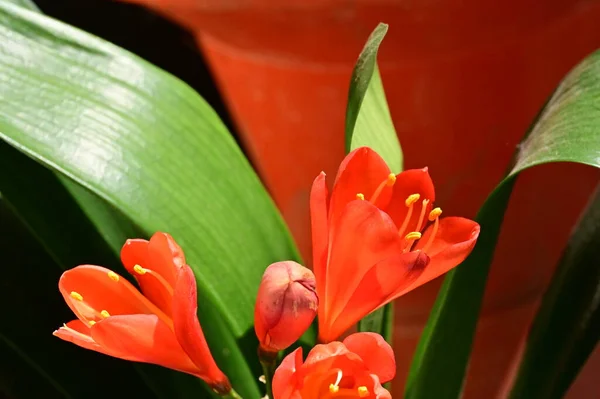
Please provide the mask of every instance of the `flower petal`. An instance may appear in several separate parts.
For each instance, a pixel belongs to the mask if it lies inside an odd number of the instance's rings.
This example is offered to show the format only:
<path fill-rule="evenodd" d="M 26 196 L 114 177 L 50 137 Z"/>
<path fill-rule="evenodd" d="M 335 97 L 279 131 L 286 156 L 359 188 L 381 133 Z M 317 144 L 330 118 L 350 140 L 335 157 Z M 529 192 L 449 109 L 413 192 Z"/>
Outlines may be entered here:
<path fill-rule="evenodd" d="M 352 352 L 360 356 L 370 373 L 377 375 L 380 381 L 384 383 L 393 379 L 396 372 L 396 364 L 393 350 L 389 344 L 385 341 L 381 335 L 374 333 L 366 332 L 351 334 L 342 343 Z"/>
<path fill-rule="evenodd" d="M 370 269 L 359 284 L 349 300 L 338 312 L 331 317 L 332 323 L 319 330 L 319 338 L 324 342 L 332 341 L 338 337 L 368 314 L 393 300 L 397 297 L 396 293 L 401 292 L 417 280 L 426 268 L 429 261 L 428 257 L 422 252 L 410 252 L 397 255 L 379 262 Z"/>
<path fill-rule="evenodd" d="M 124 316 L 112 316 L 95 324 L 91 328 L 91 337 L 111 355 L 125 360 L 142 362 L 155 364 L 201 377 L 201 373 L 182 349 L 171 329 L 155 315 L 128 315 Z"/>
<path fill-rule="evenodd" d="M 216 386 L 227 381 L 228 384 L 227 378 L 216 365 L 206 341 L 197 316 L 197 292 L 196 281 L 192 270 L 187 264 L 179 269 L 179 273 L 175 287 L 173 301 L 173 319 L 175 336 L 183 349 L 198 368 L 203 380 L 212 386 Z"/>
<path fill-rule="evenodd" d="M 80 265 L 63 273 L 59 281 L 59 289 L 68 305 L 80 320 L 87 324 L 90 321 L 101 321 L 104 317 L 101 312 L 105 311 L 112 315 L 143 314 L 157 314 L 168 323 L 168 318 L 154 305 L 137 290 L 129 281 L 106 268 L 90 265 Z"/>
<path fill-rule="evenodd" d="M 480 231 L 480 226 L 475 222 L 465 218 L 455 217 L 440 218 L 438 231 L 431 246 L 427 249 L 426 253 L 430 258 L 430 262 L 423 273 L 405 292 L 407 292 L 420 286 L 447 272 L 461 263 L 470 253 L 474 247 Z M 420 250 L 426 245 L 433 230 L 433 226 L 429 226 L 417 244 L 414 250 Z"/>
<path fill-rule="evenodd" d="M 272 381 L 273 395 L 275 399 L 300 399 L 297 394 L 293 394 L 297 387 L 296 371 L 302 366 L 302 348 L 297 348 L 296 350 L 285 357 L 276 370 Z"/>
<path fill-rule="evenodd" d="M 310 198 L 311 230 L 312 232 L 313 270 L 317 284 L 317 291 L 324 290 L 326 278 L 325 273 L 327 260 L 328 242 L 328 219 L 327 212 L 328 192 L 326 184 L 326 177 L 324 172 L 321 172 L 314 181 L 311 189 Z"/>
<path fill-rule="evenodd" d="M 169 234 L 158 232 L 151 237 L 150 241 L 139 239 L 128 239 L 121 250 L 121 258 L 124 265 L 129 272 L 135 276 L 144 295 L 149 299 L 165 313 L 171 317 L 173 288 L 178 270 L 185 262 L 183 251 Z M 146 270 L 142 275 L 134 269 L 137 264 Z"/>
<path fill-rule="evenodd" d="M 405 203 L 406 199 L 413 194 L 419 194 L 420 198 L 413 206 L 413 212 L 405 232 L 415 231 L 422 207 L 422 202 L 426 199 L 430 201 L 426 208 L 425 219 L 435 200 L 435 192 L 433 183 L 428 172 L 428 167 L 421 169 L 417 169 L 407 170 L 397 175 L 393 191 L 392 197 L 387 207 L 381 207 L 392 218 L 398 229 L 401 227 L 408 212 L 408 208 Z"/>
<path fill-rule="evenodd" d="M 367 147 L 361 147 L 349 153 L 340 164 L 331 195 L 329 210 L 329 217 L 330 225 L 334 225 L 336 221 L 343 211 L 347 203 L 356 199 L 356 195 L 360 193 L 364 195 L 365 199 L 369 199 L 375 192 L 381 183 L 385 182 L 391 171 L 383 159 L 374 151 Z M 377 205 L 381 207 L 386 206 L 387 201 L 380 200 Z M 388 190 L 390 196 L 392 190 Z"/>
<path fill-rule="evenodd" d="M 92 350 L 106 354 L 112 355 L 94 341 L 90 334 L 90 327 L 86 325 L 78 319 L 76 319 L 67 323 L 52 333 L 53 335 L 59 338 L 77 345 L 86 349 Z"/>
<path fill-rule="evenodd" d="M 402 253 L 401 239 L 397 234 L 395 226 L 389 217 L 367 201 L 355 200 L 346 205 L 345 211 L 341 216 L 333 234 L 331 244 L 331 251 L 327 268 L 326 287 L 324 292 L 318 292 L 321 303 L 319 307 L 319 321 L 320 331 L 326 325 L 331 324 L 334 318 L 344 307 L 357 288 L 363 278 L 374 265 L 381 261 Z"/>

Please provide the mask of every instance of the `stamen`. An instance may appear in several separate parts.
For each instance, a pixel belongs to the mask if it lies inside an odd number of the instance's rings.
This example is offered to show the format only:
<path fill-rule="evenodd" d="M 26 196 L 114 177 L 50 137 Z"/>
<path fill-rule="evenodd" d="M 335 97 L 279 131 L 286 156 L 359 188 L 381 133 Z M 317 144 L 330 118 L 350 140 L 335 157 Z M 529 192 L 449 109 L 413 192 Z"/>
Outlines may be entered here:
<path fill-rule="evenodd" d="M 134 272 L 135 272 L 140 275 L 143 275 L 148 271 L 139 265 L 137 263 L 133 268 Z"/>
<path fill-rule="evenodd" d="M 359 397 L 363 398 L 369 396 L 369 391 L 367 387 L 365 386 L 359 386 L 357 390 L 358 392 Z"/>
<path fill-rule="evenodd" d="M 422 249 L 423 252 L 425 252 L 429 249 L 432 244 L 437 233 L 439 228 L 439 217 L 442 213 L 442 210 L 440 208 L 436 208 L 431 211 L 429 215 L 429 219 L 430 221 L 434 221 L 434 226 L 433 224 L 432 232 L 427 242 L 423 248 Z"/>
<path fill-rule="evenodd" d="M 437 218 L 442 214 L 442 212 L 441 208 L 437 207 L 430 212 L 429 217 L 428 216 L 429 221 L 433 221 Z"/>
<path fill-rule="evenodd" d="M 414 203 L 419 200 L 420 196 L 419 194 L 410 194 L 405 201 L 405 205 L 408 207 L 408 211 L 402 224 L 398 232 L 398 233 L 401 237 L 404 233 L 412 216 Z"/>
<path fill-rule="evenodd" d="M 387 177 L 377 188 L 369 200 L 369 202 L 374 203 L 380 195 L 385 187 L 391 187 L 395 184 L 396 180 L 396 176 L 394 173 L 390 173 Z"/>
<path fill-rule="evenodd" d="M 409 232 L 405 237 L 406 240 L 416 240 L 420 239 L 422 235 L 421 234 L 420 232 Z"/>
<path fill-rule="evenodd" d="M 83 296 L 77 292 L 73 291 L 70 294 L 70 296 L 74 299 L 78 301 L 83 301 Z"/>
<path fill-rule="evenodd" d="M 364 200 L 365 198 L 363 194 L 361 193 L 357 193 L 356 195 L 356 199 L 359 200 Z"/>
<path fill-rule="evenodd" d="M 107 318 L 111 316 L 110 315 L 108 311 L 104 310 L 103 309 L 100 313 L 100 314 L 103 318 Z"/>
<path fill-rule="evenodd" d="M 342 378 L 343 374 L 341 370 L 338 370 L 337 373 L 337 378 L 334 384 L 330 384 L 329 387 L 330 394 L 331 393 L 337 393 L 339 390 L 339 384 Z"/>
<path fill-rule="evenodd" d="M 422 207 L 418 222 L 415 231 L 419 231 L 420 233 L 423 223 L 427 206 L 431 200 L 425 199 L 422 202 Z"/>
<path fill-rule="evenodd" d="M 111 271 L 108 272 L 108 277 L 112 280 L 116 282 L 118 282 L 120 278 L 115 272 Z"/>
<path fill-rule="evenodd" d="M 96 322 L 92 320 L 91 320 L 89 321 L 88 322 L 89 326 L 92 326 L 96 324 Z"/>

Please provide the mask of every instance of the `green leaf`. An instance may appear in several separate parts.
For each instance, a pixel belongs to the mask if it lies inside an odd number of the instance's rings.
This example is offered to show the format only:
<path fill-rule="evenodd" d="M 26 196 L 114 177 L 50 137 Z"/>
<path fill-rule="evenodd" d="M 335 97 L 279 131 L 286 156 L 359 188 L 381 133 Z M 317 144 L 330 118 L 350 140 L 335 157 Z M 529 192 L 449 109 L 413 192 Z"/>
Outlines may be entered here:
<path fill-rule="evenodd" d="M 368 146 L 380 154 L 392 171 L 399 173 L 402 169 L 402 153 L 395 129 L 392 122 L 377 64 L 377 55 L 379 47 L 388 29 L 388 25 L 380 23 L 371 34 L 360 55 L 354 68 L 350 84 L 346 114 L 345 132 L 346 136 L 346 151 L 349 152 L 359 147 Z M 393 304 L 389 304 L 371 313 L 360 321 L 358 327 L 358 331 L 366 331 L 377 332 L 383 335 L 387 341 L 391 343 L 393 331 Z"/>
<path fill-rule="evenodd" d="M 29 0 L 1 0 L 3 1 L 15 4 L 30 10 L 39 12 L 40 11 L 36 4 L 33 1 Z"/>
<path fill-rule="evenodd" d="M 390 114 L 377 64 L 377 53 L 380 45 L 388 29 L 388 25 L 380 23 L 369 37 L 358 59 L 353 71 L 350 85 L 346 115 L 345 131 L 346 139 L 346 153 L 358 147 L 367 146 L 379 153 L 393 172 L 397 173 L 402 170 L 402 153 L 400 145 Z"/>
<path fill-rule="evenodd" d="M 600 98 L 600 53 L 597 52 L 586 59 L 566 77 L 540 115 L 535 125 L 520 146 L 515 158 L 515 165 L 506 177 L 490 195 L 476 217 L 481 226 L 481 235 L 472 253 L 466 261 L 447 275 L 423 333 L 413 360 L 407 383 L 406 398 L 456 398 L 460 395 L 488 273 L 503 218 L 514 183 L 519 173 L 528 168 L 551 162 L 573 162 L 600 167 L 600 109 L 597 105 Z"/>
<path fill-rule="evenodd" d="M 598 264 L 600 254 L 600 185 L 593 198 L 572 234 L 561 259 L 554 277 L 545 295 L 530 332 L 521 364 L 510 397 L 515 399 L 519 398 L 538 399 L 562 398 L 592 351 L 600 338 L 600 270 Z"/>
<path fill-rule="evenodd" d="M 127 216 L 148 235 L 157 230 L 170 232 L 183 247 L 198 279 L 200 312 L 203 326 L 211 325 L 210 342 L 217 342 L 223 337 L 243 345 L 252 331 L 254 299 L 264 268 L 275 260 L 298 259 L 297 252 L 276 209 L 245 158 L 218 117 L 196 93 L 182 82 L 125 51 L 66 25 L 6 3 L 0 4 L 0 137 L 32 158 L 75 181 Z M 238 363 L 239 355 L 231 356 L 238 348 L 230 347 L 215 354 L 224 370 L 244 386 L 235 386 L 246 397 L 258 397 L 258 387 L 247 364 Z"/>

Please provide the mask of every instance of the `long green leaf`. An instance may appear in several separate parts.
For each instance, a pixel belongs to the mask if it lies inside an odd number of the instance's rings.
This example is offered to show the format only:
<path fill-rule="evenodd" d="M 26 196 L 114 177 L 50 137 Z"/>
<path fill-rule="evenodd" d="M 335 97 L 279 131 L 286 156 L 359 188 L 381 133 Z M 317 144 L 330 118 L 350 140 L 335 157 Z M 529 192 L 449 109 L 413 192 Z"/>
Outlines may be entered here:
<path fill-rule="evenodd" d="M 228 334 L 239 342 L 252 328 L 253 301 L 263 269 L 273 261 L 298 257 L 286 229 L 265 190 L 217 116 L 196 93 L 180 81 L 127 52 L 68 26 L 12 5 L 0 4 L 0 137 L 38 161 L 74 180 L 105 200 L 128 217 L 148 234 L 158 230 L 169 231 L 182 245 L 198 279 L 200 311 L 206 324 L 226 326 L 207 339 L 215 341 Z M 237 357 L 223 356 L 223 368 L 229 373 L 248 376 L 248 366 L 226 361 Z M 250 378 L 237 378 L 247 385 L 239 390 L 251 398 L 258 394 L 257 386 Z"/>
<path fill-rule="evenodd" d="M 363 146 L 371 147 L 381 155 L 391 169 L 396 173 L 402 171 L 402 152 L 390 114 L 377 64 L 377 56 L 379 47 L 388 29 L 388 25 L 380 23 L 371 34 L 358 58 L 352 74 L 350 85 L 345 125 L 346 148 L 347 152 Z M 358 330 L 377 332 L 381 334 L 391 343 L 393 332 L 393 304 L 389 304 L 384 307 L 368 315 L 359 322 Z"/>
<path fill-rule="evenodd" d="M 573 162 L 600 167 L 600 109 L 597 105 L 600 99 L 600 53 L 595 53 L 584 61 L 568 75 L 552 97 L 529 134 L 519 148 L 514 166 L 508 175 L 490 195 L 477 215 L 477 220 L 481 226 L 481 235 L 473 252 L 465 262 L 447 275 L 422 336 L 412 363 L 406 390 L 406 398 L 459 398 L 462 387 L 488 273 L 503 218 L 514 182 L 521 171 L 537 165 L 553 162 Z"/>
<path fill-rule="evenodd" d="M 510 397 L 514 399 L 524 398 L 533 399 L 562 398 L 600 338 L 600 185 L 594 197 L 585 211 L 570 238 L 550 286 L 543 298 L 542 304 L 531 329 L 522 361 Z"/>

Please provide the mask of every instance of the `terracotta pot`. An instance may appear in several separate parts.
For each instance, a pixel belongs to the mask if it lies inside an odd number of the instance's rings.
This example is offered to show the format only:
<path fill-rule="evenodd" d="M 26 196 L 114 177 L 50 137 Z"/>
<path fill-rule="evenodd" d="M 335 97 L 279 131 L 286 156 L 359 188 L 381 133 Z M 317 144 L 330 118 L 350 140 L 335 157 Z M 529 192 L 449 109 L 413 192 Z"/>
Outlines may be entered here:
<path fill-rule="evenodd" d="M 382 20 L 391 26 L 380 52 L 380 64 L 391 111 L 404 151 L 406 168 L 429 166 L 437 187 L 437 202 L 447 214 L 473 217 L 489 192 L 501 178 L 518 143 L 544 101 L 571 67 L 600 44 L 600 31 L 595 24 L 600 18 L 600 2 L 591 0 L 509 0 L 505 1 L 457 0 L 402 1 L 386 0 L 311 0 L 138 0 L 190 28 L 196 35 L 237 124 L 246 149 L 286 219 L 306 259 L 310 259 L 308 195 L 313 178 L 323 169 L 332 177 L 344 154 L 343 129 L 347 89 L 353 64 L 371 30 Z M 487 290 L 464 397 L 480 399 L 496 396 L 519 342 L 525 332 L 539 298 L 550 277 L 570 229 L 600 175 L 593 169 L 572 165 L 550 165 L 524 174 L 514 192 Z M 399 371 L 396 395 L 400 396 L 403 381 L 416 342 L 440 283 L 432 283 L 399 300 L 396 343 Z M 579 398 L 599 397 L 600 386 L 584 376 Z"/>

